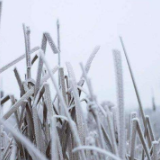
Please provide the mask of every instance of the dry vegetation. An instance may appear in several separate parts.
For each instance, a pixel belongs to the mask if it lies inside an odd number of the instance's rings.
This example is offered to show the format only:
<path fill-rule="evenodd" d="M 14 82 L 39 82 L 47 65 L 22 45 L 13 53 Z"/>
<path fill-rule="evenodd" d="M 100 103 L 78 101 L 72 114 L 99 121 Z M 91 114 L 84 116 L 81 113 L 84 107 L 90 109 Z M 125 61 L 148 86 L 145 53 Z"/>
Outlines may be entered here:
<path fill-rule="evenodd" d="M 156 140 L 149 117 L 144 113 L 143 108 L 130 63 L 121 37 L 120 40 L 128 65 L 139 106 L 140 117 L 135 112 L 130 114 L 129 122 L 125 122 L 124 98 L 123 93 L 123 73 L 121 59 L 121 53 L 117 50 L 113 50 L 113 54 L 115 65 L 117 92 L 117 107 L 113 106 L 111 102 L 103 102 L 99 104 L 96 99 L 96 95 L 93 91 L 91 82 L 87 75 L 90 69 L 92 62 L 100 47 L 96 46 L 87 61 L 86 65 L 80 64 L 82 75 L 78 82 L 75 78 L 74 71 L 70 63 L 66 63 L 67 73 L 69 74 L 64 75 L 64 68 L 60 67 L 60 50 L 59 27 L 59 23 L 57 24 L 58 38 L 57 47 L 49 33 L 43 33 L 42 43 L 40 47 L 30 48 L 30 29 L 24 25 L 23 26 L 26 53 L 0 69 L 0 75 L 9 68 L 23 59 L 26 59 L 26 72 L 25 79 L 22 80 L 17 68 L 13 69 L 20 91 L 20 97 L 18 100 L 12 95 L 2 95 L 0 101 L 0 160 L 27 160 L 36 159 L 45 160 L 49 159 L 56 160 L 106 160 L 110 159 L 121 160 L 140 160 L 151 159 L 156 160 L 160 159 L 160 151 L 159 140 Z M 46 47 L 48 43 L 54 54 L 58 54 L 58 65 L 51 69 L 45 56 Z M 32 77 L 32 68 L 36 61 L 38 61 L 37 73 L 35 81 Z M 11 101 L 11 105 L 6 113 L 2 114 L 6 101 Z M 53 90 L 57 91 L 55 97 L 50 95 Z M 48 83 L 49 78 L 53 84 L 54 88 Z M 58 85 L 55 75 L 58 71 Z M 83 111 L 85 106 L 86 112 Z M 33 58 L 30 57 L 33 53 Z M 83 87 L 86 83 L 86 88 Z"/>

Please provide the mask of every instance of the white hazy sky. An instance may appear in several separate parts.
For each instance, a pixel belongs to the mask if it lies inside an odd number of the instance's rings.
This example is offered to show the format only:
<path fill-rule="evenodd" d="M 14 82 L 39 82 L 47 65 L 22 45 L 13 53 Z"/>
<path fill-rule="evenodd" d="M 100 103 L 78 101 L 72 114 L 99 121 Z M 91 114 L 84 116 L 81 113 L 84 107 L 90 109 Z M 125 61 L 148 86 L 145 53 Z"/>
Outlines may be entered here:
<path fill-rule="evenodd" d="M 4 0 L 3 3 L 2 20 L 0 34 L 0 65 L 1 67 L 18 57 L 25 51 L 24 44 L 24 39 L 22 27 L 22 23 L 24 23 L 31 28 L 31 48 L 41 44 L 42 33 L 46 31 L 49 32 L 55 41 L 57 36 L 56 31 L 56 21 L 59 17 L 61 28 L 61 47 L 62 65 L 64 66 L 66 61 L 70 61 L 73 66 L 78 80 L 80 73 L 79 61 L 85 63 L 87 58 L 90 54 L 96 45 L 100 45 L 101 49 L 96 56 L 89 74 L 90 79 L 91 77 L 94 89 L 99 101 L 108 100 L 112 101 L 116 104 L 116 93 L 114 67 L 112 53 L 113 48 L 119 49 L 122 53 L 124 76 L 125 98 L 125 108 L 137 107 L 137 101 L 126 63 L 118 37 L 120 35 L 122 36 L 131 62 L 143 105 L 147 107 L 151 107 L 151 89 L 153 88 L 156 99 L 156 103 L 160 105 L 160 25 L 159 21 L 160 17 L 160 12 L 159 8 L 160 4 L 159 0 L 108 0 L 13 0 Z M 13 71 L 14 66 L 1 75 L 3 88 L 6 94 L 9 93 L 19 95 L 18 88 Z M 57 62 L 57 55 L 53 55 L 49 48 L 47 50 L 47 58 L 53 68 Z M 16 66 L 21 74 L 21 78 L 24 79 L 25 64 L 25 60 L 17 65 Z M 33 77 L 36 77 L 35 68 L 32 73 Z"/>

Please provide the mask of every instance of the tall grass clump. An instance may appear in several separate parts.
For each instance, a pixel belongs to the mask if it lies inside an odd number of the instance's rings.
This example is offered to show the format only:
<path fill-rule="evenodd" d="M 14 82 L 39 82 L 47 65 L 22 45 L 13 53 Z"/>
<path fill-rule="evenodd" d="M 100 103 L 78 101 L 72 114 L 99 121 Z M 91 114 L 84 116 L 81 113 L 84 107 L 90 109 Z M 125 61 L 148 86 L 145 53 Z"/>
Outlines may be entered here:
<path fill-rule="evenodd" d="M 160 141 L 155 135 L 153 128 L 152 120 L 149 116 L 145 114 L 133 71 L 122 38 L 120 40 L 126 60 L 133 84 L 139 105 L 140 115 L 135 112 L 128 115 L 125 111 L 125 104 L 123 74 L 122 53 L 116 49 L 112 50 L 114 62 L 117 91 L 117 102 L 115 106 L 110 102 L 106 101 L 100 103 L 97 101 L 96 94 L 91 80 L 88 76 L 92 64 L 96 55 L 100 49 L 100 45 L 95 47 L 84 65 L 80 62 L 81 74 L 81 78 L 77 81 L 75 71 L 70 62 L 66 63 L 65 67 L 61 67 L 60 51 L 61 53 L 60 42 L 60 24 L 57 20 L 57 43 L 48 32 L 44 32 L 42 36 L 41 45 L 30 49 L 31 43 L 30 39 L 32 30 L 23 23 L 24 41 L 24 45 L 25 53 L 11 62 L 0 68 L 0 74 L 6 72 L 10 67 L 15 66 L 13 71 L 17 82 L 20 93 L 20 98 L 16 99 L 13 90 L 11 95 L 4 94 L 0 96 L 0 160 L 85 160 L 160 160 Z M 51 68 L 46 57 L 48 44 L 56 58 L 58 54 L 58 64 Z M 21 77 L 16 64 L 23 59 L 26 60 L 25 76 Z M 32 73 L 37 60 L 37 68 L 36 77 L 34 80 Z M 154 97 L 152 97 L 153 111 L 155 112 L 157 109 L 155 105 Z M 6 109 L 9 100 L 12 105 Z M 2 7 L 2 3 L 0 3 L 0 10 Z M 130 118 L 126 121 L 126 116 Z M 47 82 L 50 78 L 51 83 Z"/>

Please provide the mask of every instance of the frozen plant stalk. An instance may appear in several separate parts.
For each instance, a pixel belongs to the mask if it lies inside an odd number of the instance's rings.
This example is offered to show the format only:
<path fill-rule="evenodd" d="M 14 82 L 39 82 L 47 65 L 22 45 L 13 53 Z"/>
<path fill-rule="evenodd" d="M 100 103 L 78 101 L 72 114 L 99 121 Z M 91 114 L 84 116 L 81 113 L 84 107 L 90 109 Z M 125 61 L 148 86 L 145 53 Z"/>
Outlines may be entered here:
<path fill-rule="evenodd" d="M 29 27 L 26 27 L 23 23 L 24 36 L 25 40 L 26 52 L 26 57 L 27 71 L 27 77 L 28 79 L 31 78 L 31 63 L 30 48 L 30 31 Z"/>
<path fill-rule="evenodd" d="M 159 145 L 158 141 L 154 141 L 152 142 L 153 148 L 153 160 L 158 160 L 158 145 Z"/>
<path fill-rule="evenodd" d="M 117 86 L 117 92 L 118 108 L 118 119 L 119 123 L 118 132 L 119 148 L 119 155 L 121 159 L 125 159 L 125 122 L 124 105 L 124 101 L 123 88 L 123 84 L 122 67 L 121 56 L 119 51 L 117 50 L 113 50 L 114 61 L 115 65 L 116 78 Z"/>

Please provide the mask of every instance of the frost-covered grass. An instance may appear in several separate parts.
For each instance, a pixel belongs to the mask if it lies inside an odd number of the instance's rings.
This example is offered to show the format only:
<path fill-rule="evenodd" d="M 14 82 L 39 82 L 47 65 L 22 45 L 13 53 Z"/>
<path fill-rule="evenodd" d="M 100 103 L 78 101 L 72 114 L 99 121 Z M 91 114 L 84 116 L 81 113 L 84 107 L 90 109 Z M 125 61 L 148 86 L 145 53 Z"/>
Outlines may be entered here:
<path fill-rule="evenodd" d="M 96 100 L 96 93 L 94 93 L 91 79 L 89 79 L 88 74 L 92 63 L 101 46 L 96 46 L 86 62 L 86 64 L 80 63 L 82 74 L 78 82 L 75 75 L 76 71 L 68 61 L 66 64 L 67 73 L 64 72 L 64 67 L 60 66 L 60 36 L 58 32 L 58 47 L 48 32 L 43 34 L 41 46 L 30 49 L 30 29 L 23 24 L 25 47 L 25 54 L 16 59 L 0 69 L 0 74 L 3 74 L 7 69 L 16 64 L 23 59 L 26 59 L 26 72 L 25 79 L 21 79 L 22 75 L 20 75 L 17 68 L 13 69 L 20 92 L 20 98 L 16 99 L 14 94 L 1 96 L 0 103 L 0 160 L 25 160 L 36 159 L 45 160 L 49 159 L 56 160 L 104 160 L 113 159 L 118 160 L 151 159 L 156 160 L 160 159 L 159 130 L 160 124 L 156 121 L 159 117 L 158 111 L 156 114 L 156 109 L 153 97 L 153 111 L 149 111 L 150 118 L 143 108 L 133 72 L 122 38 L 120 40 L 127 61 L 139 107 L 139 111 L 126 114 L 124 106 L 125 100 L 123 92 L 123 70 L 121 54 L 117 49 L 112 49 L 115 67 L 115 72 L 117 91 L 117 103 L 115 106 L 110 102 L 105 101 L 100 103 Z M 47 42 L 55 55 L 58 54 L 58 64 L 51 68 L 46 57 L 46 52 Z M 38 60 L 36 80 L 32 76 L 32 68 Z M 2 113 L 5 108 L 8 101 L 11 101 L 11 105 L 6 113 Z M 57 30 L 59 33 L 59 23 L 57 23 Z M 52 94 L 53 90 L 56 93 L 54 98 Z M 49 78 L 53 84 L 48 83 Z M 54 75 L 58 71 L 58 77 Z M 32 59 L 31 54 L 34 55 Z M 84 89 L 84 83 L 86 86 Z"/>

